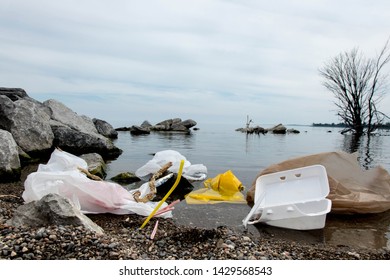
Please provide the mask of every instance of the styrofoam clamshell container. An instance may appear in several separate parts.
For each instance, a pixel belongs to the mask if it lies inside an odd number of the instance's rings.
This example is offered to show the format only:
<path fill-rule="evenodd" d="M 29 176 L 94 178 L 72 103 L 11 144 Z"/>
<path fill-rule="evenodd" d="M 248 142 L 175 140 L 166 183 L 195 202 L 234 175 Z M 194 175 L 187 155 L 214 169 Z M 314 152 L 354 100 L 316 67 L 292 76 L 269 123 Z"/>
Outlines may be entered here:
<path fill-rule="evenodd" d="M 260 176 L 256 181 L 254 205 L 250 212 L 243 221 L 245 227 L 249 224 L 259 223 L 259 222 L 274 226 L 300 230 L 306 230 L 319 229 L 325 227 L 326 215 L 330 212 L 332 203 L 326 197 L 329 193 L 329 187 L 327 175 L 325 167 L 321 165 L 312 165 L 310 166 L 278 172 Z"/>

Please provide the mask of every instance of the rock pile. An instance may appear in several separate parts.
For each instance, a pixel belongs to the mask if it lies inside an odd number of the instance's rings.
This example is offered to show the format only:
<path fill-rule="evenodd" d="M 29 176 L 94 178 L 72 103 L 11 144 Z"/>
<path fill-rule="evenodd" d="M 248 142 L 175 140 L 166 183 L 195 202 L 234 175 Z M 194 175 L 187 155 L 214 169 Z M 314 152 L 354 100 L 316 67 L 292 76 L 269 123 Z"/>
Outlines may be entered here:
<path fill-rule="evenodd" d="M 134 125 L 130 127 L 122 127 L 115 129 L 118 131 L 130 131 L 131 134 L 135 135 L 148 134 L 152 131 L 167 132 L 189 132 L 192 127 L 196 126 L 197 122 L 191 119 L 184 120 L 183 122 L 181 118 L 174 118 L 172 119 L 168 119 L 160 122 L 154 125 L 152 125 L 149 121 L 145 120 L 141 125 Z"/>
<path fill-rule="evenodd" d="M 55 147 L 59 147 L 71 153 L 77 154 L 90 153 L 98 153 L 105 158 L 114 158 L 120 155 L 122 151 L 114 145 L 110 138 L 116 137 L 117 133 L 110 124 L 104 121 L 79 115 L 60 102 L 53 99 L 48 100 L 42 103 L 28 96 L 24 90 L 19 88 L 0 88 L 0 177 L 2 181 L 7 181 L 18 180 L 20 176 L 20 167 L 23 162 L 33 160 L 37 158 L 47 157 Z"/>
<path fill-rule="evenodd" d="M 269 132 L 275 134 L 297 133 L 301 133 L 298 130 L 294 129 L 288 129 L 282 124 L 278 124 L 273 127 L 269 128 L 264 128 L 259 126 L 251 127 L 239 128 L 235 130 L 238 131 L 249 134 L 265 134 Z"/>

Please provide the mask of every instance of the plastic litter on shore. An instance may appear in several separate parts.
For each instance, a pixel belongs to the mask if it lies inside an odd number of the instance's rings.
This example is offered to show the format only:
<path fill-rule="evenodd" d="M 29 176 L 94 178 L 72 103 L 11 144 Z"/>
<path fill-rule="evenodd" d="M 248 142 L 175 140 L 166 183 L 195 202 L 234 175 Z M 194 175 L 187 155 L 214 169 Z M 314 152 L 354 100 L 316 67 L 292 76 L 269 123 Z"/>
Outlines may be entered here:
<path fill-rule="evenodd" d="M 82 212 L 91 214 L 100 213 L 127 214 L 136 214 L 144 216 L 149 216 L 157 206 L 159 202 L 148 201 L 144 203 L 137 202 L 134 198 L 133 193 L 140 190 L 141 196 L 149 191 L 149 186 L 146 184 L 137 189 L 130 192 L 120 185 L 115 183 L 104 181 L 97 181 L 89 179 L 84 173 L 80 172 L 79 168 L 88 169 L 87 163 L 81 158 L 61 150 L 55 149 L 52 154 L 47 164 L 40 164 L 37 171 L 29 174 L 24 184 L 25 188 L 22 197 L 26 203 L 37 200 L 50 193 L 55 193 L 67 198 Z M 172 217 L 171 210 L 160 214 L 160 217 Z M 166 207 L 167 203 L 162 203 L 161 206 Z M 162 182 L 167 178 L 161 178 Z M 156 185 L 160 184 L 158 179 Z"/>
<path fill-rule="evenodd" d="M 204 188 L 198 189 L 193 191 L 186 195 L 185 199 L 188 204 L 195 204 L 218 203 L 222 202 L 239 203 L 246 203 L 245 197 L 242 193 L 244 188 L 240 180 L 235 176 L 231 170 L 229 170 L 222 174 L 218 174 L 216 177 L 207 179 L 204 183 Z"/>
<path fill-rule="evenodd" d="M 322 229 L 325 225 L 326 215 L 330 212 L 332 203 L 326 197 L 329 193 L 329 187 L 326 170 L 322 165 L 315 165 L 305 167 L 278 172 L 261 176 L 256 180 L 255 199 L 255 203 L 248 215 L 243 221 L 245 228 L 248 224 L 263 223 L 278 227 L 302 230 Z"/>

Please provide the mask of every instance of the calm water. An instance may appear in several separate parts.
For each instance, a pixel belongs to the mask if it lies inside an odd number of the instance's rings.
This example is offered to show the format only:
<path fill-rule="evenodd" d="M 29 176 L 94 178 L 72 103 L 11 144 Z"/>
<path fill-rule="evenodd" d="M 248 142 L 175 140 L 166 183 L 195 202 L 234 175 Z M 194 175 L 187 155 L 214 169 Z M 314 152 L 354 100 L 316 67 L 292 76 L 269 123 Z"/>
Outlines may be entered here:
<path fill-rule="evenodd" d="M 351 152 L 357 151 L 362 168 L 368 169 L 380 164 L 390 172 L 390 131 L 382 131 L 380 136 L 372 136 L 368 139 L 364 138 L 356 143 L 350 135 L 345 136 L 340 134 L 338 128 L 329 128 L 305 126 L 286 126 L 297 129 L 302 133 L 296 134 L 276 135 L 272 134 L 260 135 L 248 135 L 234 130 L 238 127 L 224 127 L 206 128 L 200 127 L 199 131 L 194 131 L 187 135 L 179 133 L 154 133 L 142 136 L 133 136 L 128 132 L 120 132 L 115 144 L 124 151 L 119 158 L 108 165 L 107 179 L 121 172 L 135 171 L 153 157 L 152 154 L 161 150 L 172 149 L 181 153 L 193 164 L 202 163 L 207 167 L 209 179 L 230 169 L 243 184 L 249 188 L 259 172 L 270 165 L 291 158 L 316 153 L 340 150 Z M 313 242 L 325 242 L 340 245 L 347 245 L 374 248 L 390 247 L 390 212 L 378 215 L 335 216 L 328 215 L 325 229 L 318 231 L 301 232 L 264 226 L 256 226 L 256 232 L 293 240 Z M 178 223 L 206 227 L 214 227 L 220 225 L 225 225 L 240 228 L 242 219 L 246 216 L 250 209 L 247 205 L 220 204 L 214 205 L 193 206 L 182 202 L 175 211 L 174 217 Z M 265 125 L 262 127 L 270 127 L 273 125 Z"/>
<path fill-rule="evenodd" d="M 322 152 L 341 150 L 350 152 L 358 150 L 360 160 L 363 168 L 369 168 L 380 164 L 390 172 L 390 133 L 386 131 L 382 132 L 385 136 L 372 136 L 368 141 L 365 137 L 357 145 L 352 143 L 350 135 L 344 136 L 338 133 L 340 129 L 305 126 L 293 126 L 302 133 L 296 134 L 276 135 L 272 134 L 258 135 L 247 135 L 240 132 L 236 132 L 234 127 L 201 128 L 188 135 L 177 133 L 153 133 L 141 136 L 133 136 L 128 132 L 120 132 L 115 144 L 123 150 L 123 154 L 109 165 L 108 178 L 121 172 L 128 171 L 134 171 L 153 158 L 152 154 L 161 150 L 172 149 L 178 151 L 189 160 L 192 164 L 201 163 L 207 167 L 209 177 L 213 177 L 230 169 L 242 181 L 244 185 L 249 187 L 259 171 L 270 165 L 293 157 Z"/>

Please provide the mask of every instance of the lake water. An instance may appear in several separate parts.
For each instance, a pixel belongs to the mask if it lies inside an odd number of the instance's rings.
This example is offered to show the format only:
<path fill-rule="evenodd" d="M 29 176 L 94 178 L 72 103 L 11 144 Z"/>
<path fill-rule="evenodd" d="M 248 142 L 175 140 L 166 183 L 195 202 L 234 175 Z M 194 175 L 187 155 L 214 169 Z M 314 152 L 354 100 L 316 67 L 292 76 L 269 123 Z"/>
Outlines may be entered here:
<path fill-rule="evenodd" d="M 179 152 L 193 164 L 202 163 L 208 168 L 208 178 L 231 169 L 244 185 L 249 187 L 259 171 L 272 164 L 291 158 L 316 153 L 340 150 L 351 152 L 357 150 L 363 168 L 370 168 L 380 164 L 390 172 L 390 135 L 389 131 L 383 131 L 381 136 L 371 136 L 369 141 L 365 138 L 361 139 L 360 143 L 356 144 L 351 143 L 351 135 L 341 135 L 338 128 L 331 128 L 304 126 L 289 126 L 300 131 L 300 134 L 288 134 L 282 135 L 272 134 L 248 135 L 235 131 L 235 127 L 227 127 L 205 128 L 200 127 L 199 131 L 192 131 L 190 135 L 179 133 L 152 133 L 148 135 L 133 136 L 128 132 L 119 132 L 119 137 L 114 144 L 123 150 L 122 155 L 108 166 L 108 178 L 121 172 L 128 171 L 135 171 L 153 157 L 153 153 L 163 150 L 171 149 Z"/>
<path fill-rule="evenodd" d="M 279 135 L 270 133 L 263 135 L 248 135 L 234 130 L 238 127 L 231 127 L 227 126 L 201 127 L 197 131 L 193 131 L 189 134 L 175 133 L 152 133 L 148 135 L 133 136 L 128 132 L 119 132 L 119 137 L 115 141 L 115 145 L 123 150 L 122 156 L 108 164 L 108 170 L 107 179 L 121 172 L 129 171 L 133 172 L 150 160 L 156 152 L 169 149 L 178 151 L 193 164 L 202 163 L 207 167 L 209 179 L 230 169 L 244 185 L 249 188 L 259 172 L 270 165 L 291 158 L 316 153 L 340 150 L 350 152 L 357 152 L 362 168 L 368 169 L 380 164 L 390 172 L 390 131 L 381 131 L 381 135 L 376 135 L 369 138 L 364 137 L 358 142 L 352 140 L 352 135 L 341 135 L 338 128 L 332 128 L 305 126 L 286 126 L 299 130 L 300 134 L 291 134 Z M 256 230 L 262 234 L 266 232 L 271 235 L 294 240 L 301 239 L 311 242 L 326 242 L 338 245 L 355 245 L 372 248 L 390 247 L 390 213 L 376 215 L 358 215 L 345 217 L 328 215 L 325 229 L 320 232 L 307 232 L 298 234 L 294 231 L 261 226 L 257 226 Z M 226 225 L 240 228 L 242 220 L 251 209 L 246 205 L 221 204 L 215 205 L 192 206 L 182 202 L 175 210 L 174 216 L 178 223 L 207 227 Z M 273 125 L 263 125 L 267 128 Z"/>

